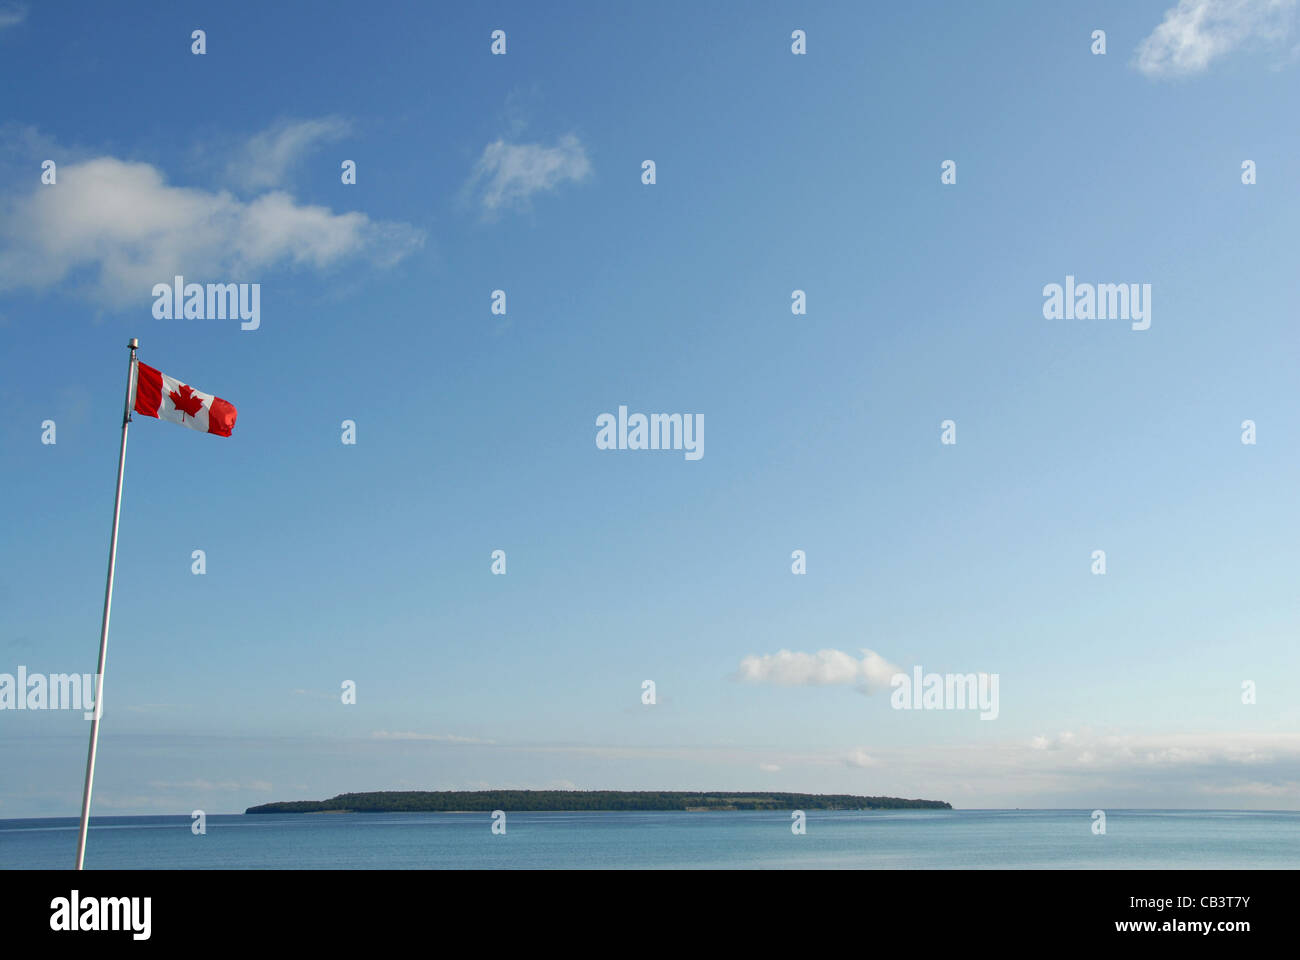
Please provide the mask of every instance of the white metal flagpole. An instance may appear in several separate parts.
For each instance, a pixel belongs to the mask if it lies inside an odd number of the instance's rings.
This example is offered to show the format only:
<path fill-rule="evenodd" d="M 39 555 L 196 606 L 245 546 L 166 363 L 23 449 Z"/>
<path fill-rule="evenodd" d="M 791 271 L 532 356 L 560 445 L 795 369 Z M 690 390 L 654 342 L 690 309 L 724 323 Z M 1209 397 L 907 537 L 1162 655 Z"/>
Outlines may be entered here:
<path fill-rule="evenodd" d="M 76 855 L 76 870 L 82 870 L 83 866 L 100 720 L 102 713 L 104 678 L 115 565 L 128 426 L 131 419 L 132 397 L 137 372 L 136 357 L 138 339 L 132 338 L 128 345 L 131 352 L 122 428 L 115 500 L 97 670 L 95 698 L 89 744 L 80 823 Z"/>

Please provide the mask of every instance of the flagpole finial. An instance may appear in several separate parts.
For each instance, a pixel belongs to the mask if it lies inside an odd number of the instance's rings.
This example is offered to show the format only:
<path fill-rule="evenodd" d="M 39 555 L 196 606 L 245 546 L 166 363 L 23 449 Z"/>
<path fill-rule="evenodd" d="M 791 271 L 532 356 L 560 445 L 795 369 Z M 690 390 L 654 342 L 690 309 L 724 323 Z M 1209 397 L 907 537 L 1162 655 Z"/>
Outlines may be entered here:
<path fill-rule="evenodd" d="M 131 338 L 128 344 L 129 349 L 134 350 L 138 349 L 139 343 L 138 338 Z"/>

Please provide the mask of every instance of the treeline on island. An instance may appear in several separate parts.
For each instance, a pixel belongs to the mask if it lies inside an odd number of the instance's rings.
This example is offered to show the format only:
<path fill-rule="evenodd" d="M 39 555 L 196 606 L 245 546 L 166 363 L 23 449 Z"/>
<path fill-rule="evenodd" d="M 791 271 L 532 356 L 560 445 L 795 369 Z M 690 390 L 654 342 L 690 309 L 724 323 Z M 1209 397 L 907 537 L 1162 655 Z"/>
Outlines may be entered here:
<path fill-rule="evenodd" d="M 298 813 L 442 812 L 513 811 L 697 811 L 720 810 L 792 810 L 951 809 L 951 804 L 943 801 L 866 796 L 757 792 L 595 791 L 573 791 L 490 790 L 484 791 L 389 791 L 341 794 L 328 800 L 275 802 L 249 807 L 245 814 Z"/>

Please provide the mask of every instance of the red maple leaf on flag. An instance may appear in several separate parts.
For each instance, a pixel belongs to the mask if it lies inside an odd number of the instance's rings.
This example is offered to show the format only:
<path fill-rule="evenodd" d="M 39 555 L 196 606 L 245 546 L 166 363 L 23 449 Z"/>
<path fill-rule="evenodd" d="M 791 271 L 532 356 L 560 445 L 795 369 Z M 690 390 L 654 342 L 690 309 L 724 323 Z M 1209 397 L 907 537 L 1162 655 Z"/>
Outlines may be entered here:
<path fill-rule="evenodd" d="M 168 395 L 177 410 L 194 417 L 203 407 L 203 402 L 202 398 L 194 395 L 190 387 L 184 383 L 179 386 L 179 391 L 170 391 Z"/>

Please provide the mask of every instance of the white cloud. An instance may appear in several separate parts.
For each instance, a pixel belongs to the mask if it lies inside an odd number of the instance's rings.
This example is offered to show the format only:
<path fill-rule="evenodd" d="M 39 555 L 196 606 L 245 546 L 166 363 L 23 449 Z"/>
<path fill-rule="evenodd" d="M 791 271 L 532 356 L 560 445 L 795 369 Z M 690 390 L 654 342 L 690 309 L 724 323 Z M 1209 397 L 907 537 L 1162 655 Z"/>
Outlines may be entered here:
<path fill-rule="evenodd" d="M 148 298 L 153 285 L 179 274 L 198 282 L 261 281 L 261 272 L 287 266 L 323 269 L 360 256 L 381 264 L 391 264 L 424 243 L 424 232 L 402 223 L 376 223 L 360 212 L 337 214 L 325 207 L 301 204 L 284 192 L 270 192 L 245 202 L 227 192 L 169 185 L 160 170 L 148 164 L 101 157 L 59 166 L 57 186 L 35 185 L 30 192 L 0 204 L 0 291 L 21 287 L 46 288 L 71 280 L 88 284 L 90 295 L 117 305 Z"/>
<path fill-rule="evenodd" d="M 781 650 L 774 654 L 746 656 L 739 664 L 739 677 L 745 681 L 787 686 L 857 685 L 863 692 L 871 692 L 887 687 L 891 677 L 900 670 L 872 650 L 863 648 L 861 661 L 848 653 L 833 649 L 824 649 L 814 654 Z"/>
<path fill-rule="evenodd" d="M 863 749 L 857 748 L 845 758 L 845 762 L 851 766 L 861 768 L 869 768 L 877 765 L 879 761 L 868 755 Z"/>
<path fill-rule="evenodd" d="M 1049 760 L 1036 762 L 1030 754 L 1025 761 L 1038 769 L 1043 762 L 1065 769 L 1083 765 L 1096 765 L 1114 771 L 1146 771 L 1150 773 L 1221 765 L 1234 768 L 1258 767 L 1300 761 L 1300 736 L 1268 734 L 1253 736 L 1234 734 L 1123 735 L 1094 735 L 1086 732 L 1078 734 L 1066 731 L 1054 737 L 1039 736 L 1032 739 L 1029 745 L 1034 752 L 1047 751 L 1057 754 Z"/>
<path fill-rule="evenodd" d="M 1075 736 L 1072 732 L 1066 731 L 1061 733 L 1055 738 L 1051 738 L 1044 736 L 1035 736 L 1031 741 L 1030 745 L 1037 750 L 1059 750 L 1074 744 Z"/>
<path fill-rule="evenodd" d="M 1204 71 L 1211 62 L 1244 45 L 1253 42 L 1275 42 L 1285 40 L 1292 31 L 1297 0 L 1179 0 L 1178 5 L 1166 11 L 1164 19 L 1136 50 L 1136 65 L 1144 74 L 1155 77 L 1186 75 Z"/>
<path fill-rule="evenodd" d="M 779 765 L 762 761 L 758 766 L 761 771 L 771 773 L 779 772 L 781 768 Z"/>
<path fill-rule="evenodd" d="M 351 128 L 349 122 L 339 117 L 332 116 L 306 120 L 286 120 L 250 138 L 227 167 L 227 176 L 234 182 L 250 190 L 269 188 L 283 184 L 289 169 L 318 144 L 337 141 L 347 135 Z"/>
<path fill-rule="evenodd" d="M 525 206 L 532 195 L 540 191 L 551 190 L 564 181 L 579 182 L 587 177 L 591 169 L 584 147 L 573 134 L 561 137 L 555 146 L 548 147 L 541 144 L 512 144 L 500 139 L 485 148 L 467 185 L 467 191 L 478 192 L 480 201 L 486 213 L 491 217 L 509 206 Z"/>
<path fill-rule="evenodd" d="M 28 10 L 27 5 L 5 4 L 0 6 L 0 29 L 2 29 L 22 23 L 26 18 Z"/>

